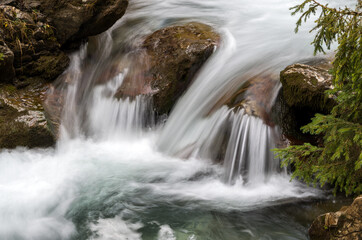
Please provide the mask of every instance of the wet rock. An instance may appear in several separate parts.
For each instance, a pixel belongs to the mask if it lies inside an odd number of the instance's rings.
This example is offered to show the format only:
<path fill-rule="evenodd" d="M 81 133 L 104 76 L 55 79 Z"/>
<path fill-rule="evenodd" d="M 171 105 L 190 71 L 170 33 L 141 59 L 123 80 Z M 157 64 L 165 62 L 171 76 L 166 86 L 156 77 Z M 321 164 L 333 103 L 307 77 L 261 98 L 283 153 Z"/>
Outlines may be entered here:
<path fill-rule="evenodd" d="M 14 148 L 18 146 L 22 146 L 31 148 L 38 147 L 46 147 L 53 146 L 55 142 L 55 139 L 48 128 L 43 109 L 41 104 L 46 86 L 42 84 L 35 86 L 29 86 L 28 88 L 20 90 L 11 85 L 4 85 L 0 87 L 0 148 Z"/>
<path fill-rule="evenodd" d="M 271 112 L 280 84 L 277 77 L 272 74 L 268 74 L 264 73 L 250 78 L 245 81 L 242 79 L 239 81 L 245 83 L 235 92 L 231 94 L 226 97 L 226 102 L 221 104 L 225 104 L 236 111 L 240 109 L 244 109 L 246 114 L 258 117 L 263 119 L 264 123 L 270 126 L 275 126 L 271 116 Z"/>
<path fill-rule="evenodd" d="M 24 0 L 22 1 L 6 1 L 0 3 L 0 33 L 9 48 L 14 54 L 14 66 L 16 70 L 16 77 L 20 78 L 25 77 L 37 77 L 44 80 L 52 81 L 63 72 L 69 63 L 69 59 L 61 49 L 65 44 L 69 45 L 76 41 L 76 48 L 79 42 L 89 36 L 98 34 L 106 30 L 114 24 L 124 13 L 128 4 L 128 0 L 82 0 L 84 1 L 72 0 L 61 1 L 53 0 Z"/>
<path fill-rule="evenodd" d="M 344 207 L 339 211 L 334 213 L 328 213 L 320 216 L 315 219 L 311 226 L 309 230 L 309 235 L 312 240 L 355 240 L 361 239 L 362 233 L 362 195 L 358 196 L 351 205 L 352 206 Z"/>
<path fill-rule="evenodd" d="M 63 73 L 64 69 L 68 66 L 69 62 L 69 58 L 63 53 L 61 53 L 57 56 L 42 56 L 35 62 L 29 66 L 24 66 L 26 67 L 28 72 L 28 76 L 39 76 L 43 79 L 47 80 L 56 79 L 59 75 Z"/>
<path fill-rule="evenodd" d="M 274 117 L 274 121 L 279 124 L 283 133 L 292 144 L 301 144 L 304 142 L 310 142 L 317 145 L 319 140 L 318 136 L 312 136 L 301 132 L 300 128 L 309 123 L 316 113 L 328 114 L 332 109 L 335 104 L 332 96 L 326 96 L 325 91 L 332 88 L 331 83 L 332 77 L 327 70 L 317 67 L 301 64 L 294 64 L 289 66 L 280 73 L 280 80 L 282 84 L 282 88 L 276 102 L 273 111 L 277 113 Z"/>
<path fill-rule="evenodd" d="M 144 51 L 140 51 L 143 61 L 140 65 L 142 70 L 137 70 L 131 71 L 118 91 L 116 95 L 118 97 L 134 96 L 140 94 L 148 94 L 153 95 L 153 100 L 155 109 L 159 115 L 165 114 L 169 113 L 176 101 L 181 96 L 191 83 L 196 73 L 211 55 L 214 51 L 215 47 L 219 44 L 220 37 L 210 26 L 199 23 L 190 23 L 185 25 L 168 27 L 157 31 L 146 37 L 141 47 Z"/>
<path fill-rule="evenodd" d="M 90 36 L 99 34 L 105 31 L 115 23 L 119 19 L 123 16 L 128 5 L 128 0 L 66 0 L 62 1 L 54 0 L 23 0 L 25 7 L 35 9 L 45 15 L 49 22 L 56 30 L 56 37 L 61 45 L 80 40 Z"/>

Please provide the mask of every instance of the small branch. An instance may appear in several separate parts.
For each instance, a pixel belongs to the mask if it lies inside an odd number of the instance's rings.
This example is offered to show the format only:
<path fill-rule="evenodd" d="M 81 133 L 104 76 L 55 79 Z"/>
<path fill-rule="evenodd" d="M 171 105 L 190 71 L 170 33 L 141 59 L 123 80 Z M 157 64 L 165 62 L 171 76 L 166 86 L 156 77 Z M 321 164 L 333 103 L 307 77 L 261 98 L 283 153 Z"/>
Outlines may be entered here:
<path fill-rule="evenodd" d="M 340 10 L 340 11 L 334 8 L 330 8 L 325 5 L 324 5 L 320 3 L 315 0 L 310 0 L 313 2 L 317 5 L 323 8 L 324 9 L 335 12 L 335 13 L 342 14 L 353 15 L 358 16 L 362 16 L 362 12 L 359 12 L 348 10 L 349 11 L 345 10 Z"/>

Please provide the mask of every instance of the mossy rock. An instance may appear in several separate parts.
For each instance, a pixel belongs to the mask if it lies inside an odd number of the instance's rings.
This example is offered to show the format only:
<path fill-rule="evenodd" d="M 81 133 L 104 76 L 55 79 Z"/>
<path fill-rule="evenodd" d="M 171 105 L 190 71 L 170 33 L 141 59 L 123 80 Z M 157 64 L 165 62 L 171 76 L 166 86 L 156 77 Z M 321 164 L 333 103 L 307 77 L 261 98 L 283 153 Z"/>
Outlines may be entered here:
<path fill-rule="evenodd" d="M 128 0 L 88 0 L 84 1 L 78 0 L 64 0 L 60 1 L 56 0 L 23 0 L 24 6 L 30 9 L 35 9 L 46 17 L 46 18 L 55 29 L 55 35 L 61 45 L 70 45 L 75 42 L 80 43 L 80 41 L 88 37 L 102 33 L 112 26 L 115 22 L 123 16 L 128 6 Z M 80 46 L 77 43 L 75 47 Z"/>
<path fill-rule="evenodd" d="M 300 130 L 301 127 L 309 123 L 316 113 L 329 114 L 336 103 L 332 96 L 325 95 L 325 91 L 332 88 L 332 75 L 326 70 L 329 65 L 327 64 L 322 64 L 326 67 L 322 68 L 298 63 L 286 67 L 280 74 L 280 79 L 282 86 L 273 109 L 275 113 L 273 117 L 275 122 L 280 126 L 285 137 L 293 144 L 302 144 L 305 142 L 309 142 L 318 145 L 320 137 L 315 135 L 305 134 Z M 308 60 L 307 63 L 320 65 L 321 61 L 319 58 L 314 61 Z"/>
<path fill-rule="evenodd" d="M 1 82 L 14 83 L 16 79 L 21 81 L 30 77 L 35 77 L 42 78 L 49 81 L 55 80 L 67 67 L 69 64 L 69 59 L 67 55 L 61 51 L 60 46 L 54 34 L 54 28 L 47 23 L 39 20 L 38 13 L 22 8 L 21 10 L 13 6 L 0 5 L 0 30 L 2 38 L 8 47 L 11 54 L 6 54 L 12 57 L 11 67 L 7 67 L 6 70 L 14 72 L 15 67 L 15 73 L 10 79 L 12 80 L 3 81 Z"/>
<path fill-rule="evenodd" d="M 210 26 L 200 23 L 193 22 L 184 25 L 167 27 L 157 31 L 147 36 L 142 44 L 141 49 L 137 54 L 141 55 L 143 60 L 140 66 L 132 67 L 135 69 L 142 69 L 135 71 L 130 71 L 123 84 L 116 95 L 118 97 L 127 97 L 142 94 L 148 94 L 153 95 L 153 101 L 156 112 L 160 115 L 169 113 L 177 100 L 190 85 L 197 72 L 211 55 L 220 41 L 220 36 Z"/>
<path fill-rule="evenodd" d="M 64 69 L 69 65 L 69 58 L 63 53 L 58 54 L 60 55 L 52 56 L 41 56 L 34 64 L 34 68 L 32 72 L 30 72 L 30 75 L 40 76 L 42 79 L 50 81 L 53 80 L 63 73 Z"/>
<path fill-rule="evenodd" d="M 333 100 L 328 97 L 325 93 L 326 90 L 331 89 L 332 80 L 332 76 L 326 70 L 316 67 L 306 65 L 302 64 L 294 64 L 289 66 L 280 73 L 280 80 L 282 84 L 283 88 L 283 96 L 286 103 L 291 107 L 306 107 L 320 111 L 326 111 L 330 110 L 333 106 Z"/>

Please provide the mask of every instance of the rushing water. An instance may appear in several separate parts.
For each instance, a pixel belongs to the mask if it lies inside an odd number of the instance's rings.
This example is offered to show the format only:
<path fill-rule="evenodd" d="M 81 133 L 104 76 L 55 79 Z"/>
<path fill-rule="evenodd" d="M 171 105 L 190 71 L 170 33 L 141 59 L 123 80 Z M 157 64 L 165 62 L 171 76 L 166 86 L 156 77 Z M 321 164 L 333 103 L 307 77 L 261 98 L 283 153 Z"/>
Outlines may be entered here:
<path fill-rule="evenodd" d="M 311 57 L 313 49 L 309 45 L 312 36 L 304 29 L 297 35 L 293 33 L 295 18 L 290 16 L 289 8 L 298 1 L 280 0 L 201 0 L 131 0 L 127 14 L 107 32 L 97 37 L 72 56 L 71 66 L 59 80 L 59 85 L 56 90 L 62 93 L 65 102 L 62 115 L 61 136 L 55 149 L 33 150 L 19 148 L 0 152 L 0 239 L 10 240 L 25 239 L 43 240 L 48 239 L 161 239 L 202 239 L 307 239 L 307 227 L 313 217 L 321 211 L 306 203 L 306 199 L 323 197 L 320 191 L 305 186 L 297 182 L 290 182 L 285 170 L 279 168 L 279 160 L 274 158 L 270 151 L 275 145 L 279 134 L 277 128 L 266 124 L 259 118 L 246 115 L 243 110 L 235 112 L 224 107 L 211 111 L 221 97 L 240 85 L 247 77 L 262 73 L 276 73 L 286 66 L 299 60 Z M 223 42 L 198 75 L 193 84 L 179 101 L 166 121 L 156 123 L 152 107 L 152 99 L 140 96 L 118 100 L 113 97 L 128 71 L 137 71 L 131 51 L 144 36 L 164 26 L 197 20 L 212 25 L 222 36 Z M 115 64 L 124 66 L 122 70 L 102 81 L 104 71 Z M 221 148 L 225 149 L 223 164 L 218 163 Z"/>

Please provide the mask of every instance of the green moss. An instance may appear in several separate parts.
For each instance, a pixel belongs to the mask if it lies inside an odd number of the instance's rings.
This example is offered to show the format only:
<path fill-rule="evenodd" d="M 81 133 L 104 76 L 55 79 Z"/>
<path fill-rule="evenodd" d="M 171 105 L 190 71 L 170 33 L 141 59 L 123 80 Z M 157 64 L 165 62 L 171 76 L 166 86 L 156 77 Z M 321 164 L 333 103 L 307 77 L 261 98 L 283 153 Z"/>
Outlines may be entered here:
<path fill-rule="evenodd" d="M 11 94 L 16 92 L 16 90 L 17 90 L 15 86 L 10 84 L 5 84 L 7 85 L 3 85 L 1 86 L 0 84 L 0 93 L 5 91 L 6 92 Z"/>
<path fill-rule="evenodd" d="M 63 53 L 59 54 L 61 55 L 55 56 L 42 56 L 35 62 L 33 71 L 30 73 L 33 75 L 38 75 L 42 76 L 45 80 L 53 80 L 61 74 L 68 65 L 69 63 L 69 58 Z"/>

